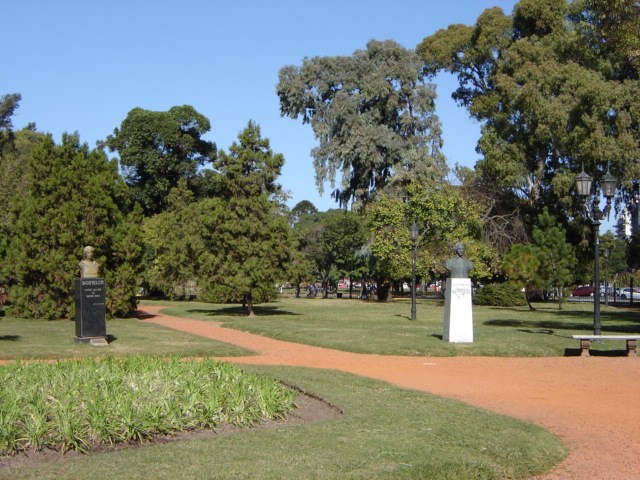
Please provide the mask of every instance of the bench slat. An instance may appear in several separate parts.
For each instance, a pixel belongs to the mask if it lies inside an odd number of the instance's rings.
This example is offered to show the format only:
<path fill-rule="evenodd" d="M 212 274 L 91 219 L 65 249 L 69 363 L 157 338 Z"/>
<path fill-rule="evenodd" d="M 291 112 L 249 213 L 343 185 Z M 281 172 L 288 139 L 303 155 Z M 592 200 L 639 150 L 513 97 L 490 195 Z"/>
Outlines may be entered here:
<path fill-rule="evenodd" d="M 640 340 L 640 335 L 571 335 L 575 339 L 588 339 L 592 340 L 603 339 L 613 339 L 611 340 L 620 339 L 625 339 Z"/>

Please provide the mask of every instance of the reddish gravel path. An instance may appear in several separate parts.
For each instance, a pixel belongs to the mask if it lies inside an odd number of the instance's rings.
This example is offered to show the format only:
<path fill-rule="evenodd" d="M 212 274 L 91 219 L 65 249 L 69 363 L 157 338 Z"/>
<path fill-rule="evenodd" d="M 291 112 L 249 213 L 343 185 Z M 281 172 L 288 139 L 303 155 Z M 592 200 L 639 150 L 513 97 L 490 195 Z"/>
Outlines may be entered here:
<path fill-rule="evenodd" d="M 356 354 L 286 342 L 220 327 L 220 323 L 185 319 L 160 314 L 161 307 L 148 306 L 138 311 L 146 321 L 239 346 L 258 352 L 260 356 L 223 358 L 234 363 L 302 366 L 339 370 L 386 381 L 401 386 L 437 394 L 528 421 L 549 429 L 563 440 L 570 450 L 569 458 L 540 480 L 570 479 L 575 480 L 640 480 L 640 358 L 610 357 L 499 358 L 487 357 L 404 357 Z"/>

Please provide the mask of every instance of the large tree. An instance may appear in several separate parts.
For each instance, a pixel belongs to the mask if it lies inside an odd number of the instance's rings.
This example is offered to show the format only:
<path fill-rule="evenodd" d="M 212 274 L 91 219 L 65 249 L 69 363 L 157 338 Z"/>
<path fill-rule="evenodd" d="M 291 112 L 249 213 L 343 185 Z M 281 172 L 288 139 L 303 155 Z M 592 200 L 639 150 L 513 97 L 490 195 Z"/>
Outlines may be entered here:
<path fill-rule="evenodd" d="M 340 209 L 332 209 L 325 212 L 318 212 L 306 215 L 296 224 L 294 231 L 297 235 L 300 249 L 313 266 L 317 279 L 321 280 L 325 297 L 327 297 L 330 283 L 338 277 L 351 276 L 362 266 L 355 253 L 364 245 L 367 238 L 363 223 L 359 215 L 351 211 Z"/>
<path fill-rule="evenodd" d="M 292 251 L 290 228 L 285 210 L 282 204 L 281 187 L 277 182 L 284 160 L 283 155 L 273 153 L 268 139 L 261 137 L 260 127 L 251 120 L 229 149 L 229 153 L 222 151 L 213 166 L 221 174 L 221 194 L 219 198 L 209 200 L 213 217 L 208 235 L 209 241 L 207 252 L 203 257 L 201 272 L 206 281 L 205 294 L 213 298 L 224 300 L 243 300 L 249 316 L 254 316 L 253 303 L 267 299 L 272 295 L 275 284 L 285 276 L 287 263 Z"/>
<path fill-rule="evenodd" d="M 49 135 L 31 152 L 27 168 L 28 195 L 12 199 L 11 203 L 12 225 L 6 253 L 0 268 L 2 284 L 8 286 L 13 312 L 18 316 L 48 318 L 65 318 L 73 315 L 73 279 L 79 276 L 78 265 L 84 245 L 91 245 L 95 248 L 101 268 L 100 273 L 107 281 L 107 309 L 110 315 L 125 315 L 136 308 L 135 298 L 141 252 L 137 220 L 127 215 L 124 186 L 118 174 L 116 162 L 108 160 L 101 150 L 90 151 L 86 144 L 80 144 L 78 136 L 65 134 L 60 145 L 56 145 Z"/>
<path fill-rule="evenodd" d="M 444 70 L 457 75 L 460 83 L 453 97 L 469 109 L 471 115 L 482 122 L 482 133 L 478 146 L 482 157 L 476 166 L 484 180 L 511 194 L 524 219 L 533 219 L 546 205 L 558 219 L 572 203 L 573 182 L 582 165 L 599 181 L 609 165 L 613 174 L 622 179 L 622 196 L 629 193 L 640 172 L 640 145 L 637 125 L 640 106 L 637 77 L 620 75 L 623 68 L 622 51 L 617 56 L 607 55 L 586 33 L 586 24 L 599 16 L 587 15 L 599 1 L 523 0 L 516 5 L 512 15 L 505 15 L 499 7 L 485 10 L 473 26 L 453 25 L 426 38 L 418 48 L 429 75 Z"/>
<path fill-rule="evenodd" d="M 168 209 L 144 220 L 143 228 L 147 259 L 144 275 L 145 285 L 151 291 L 159 291 L 168 296 L 186 295 L 188 285 L 199 278 L 202 259 L 211 243 L 209 232 L 213 232 L 219 201 L 196 201 L 193 194 L 186 186 L 186 179 L 181 179 L 177 187 L 173 189 L 169 196 Z"/>
<path fill-rule="evenodd" d="M 424 186 L 413 184 L 407 188 L 408 197 L 404 198 L 384 195 L 379 201 L 369 207 L 366 212 L 372 236 L 369 245 L 369 249 L 374 260 L 374 269 L 377 273 L 380 286 L 396 280 L 407 280 L 411 274 L 411 250 L 412 246 L 409 236 L 409 226 L 415 222 L 420 232 L 417 242 L 417 274 L 424 279 L 435 279 L 445 274 L 444 261 L 452 255 L 452 248 L 456 242 L 463 242 L 467 249 L 467 254 L 474 262 L 475 266 L 473 274 L 473 278 L 489 278 L 498 273 L 497 254 L 483 241 L 481 219 L 478 205 L 464 197 L 461 187 L 443 184 L 439 186 Z M 383 300 L 387 290 L 381 288 L 380 292 Z"/>
<path fill-rule="evenodd" d="M 640 3 L 636 0 L 583 0 L 581 8 L 576 16 L 582 34 L 588 41 L 590 46 L 601 54 L 614 60 L 619 66 L 615 73 L 618 78 L 637 78 L 640 65 Z"/>
<path fill-rule="evenodd" d="M 419 57 L 412 51 L 404 48 L 393 41 L 372 41 L 367 44 L 367 50 L 357 50 L 352 56 L 316 57 L 304 60 L 301 66 L 286 66 L 280 70 L 277 90 L 280 100 L 281 114 L 295 118 L 301 117 L 303 122 L 311 125 L 319 145 L 312 150 L 318 189 L 322 191 L 326 180 L 335 186 L 336 173 L 342 176 L 341 185 L 331 194 L 342 207 L 352 202 L 365 203 L 373 199 L 377 193 L 391 183 L 401 188 L 412 180 L 428 183 L 434 179 L 440 179 L 446 174 L 446 164 L 440 149 L 442 144 L 440 123 L 435 113 L 435 86 L 424 83 Z"/>
<path fill-rule="evenodd" d="M 31 150 L 44 139 L 45 135 L 36 131 L 34 124 L 30 124 L 18 131 L 14 131 L 11 118 L 18 106 L 21 98 L 20 94 L 13 94 L 0 97 L 0 173 L 0 205 L 4 206 L 0 211 L 0 230 L 10 228 L 10 212 L 8 206 L 15 197 L 24 197 L 27 193 L 26 168 Z"/>
<path fill-rule="evenodd" d="M 126 182 L 131 188 L 135 201 L 139 202 L 148 216 L 165 210 L 171 189 L 177 186 L 180 179 L 185 178 L 194 192 L 200 187 L 199 183 L 198 168 L 214 159 L 216 154 L 216 144 L 205 140 L 201 137 L 211 129 L 209 120 L 189 105 L 171 107 L 168 111 L 152 111 L 136 108 L 130 111 L 120 127 L 114 130 L 114 134 L 109 136 L 105 143 L 111 151 L 117 151 L 120 157 L 120 164 L 123 169 Z"/>

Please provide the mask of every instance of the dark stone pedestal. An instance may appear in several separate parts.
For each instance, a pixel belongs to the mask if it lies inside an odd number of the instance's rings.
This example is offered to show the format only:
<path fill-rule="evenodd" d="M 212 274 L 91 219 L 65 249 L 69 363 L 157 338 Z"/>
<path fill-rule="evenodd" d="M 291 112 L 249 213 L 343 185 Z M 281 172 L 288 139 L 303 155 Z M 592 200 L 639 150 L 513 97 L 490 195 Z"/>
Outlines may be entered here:
<path fill-rule="evenodd" d="M 75 343 L 89 343 L 93 345 L 106 345 L 106 291 L 104 278 L 79 278 L 75 280 L 75 308 L 76 334 Z"/>

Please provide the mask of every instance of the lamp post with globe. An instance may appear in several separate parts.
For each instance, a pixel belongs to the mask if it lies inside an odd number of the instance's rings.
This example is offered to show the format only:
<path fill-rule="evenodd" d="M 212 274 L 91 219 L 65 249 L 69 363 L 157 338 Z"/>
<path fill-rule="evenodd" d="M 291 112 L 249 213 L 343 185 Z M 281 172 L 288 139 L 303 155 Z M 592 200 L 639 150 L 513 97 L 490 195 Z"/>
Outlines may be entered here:
<path fill-rule="evenodd" d="M 583 171 L 576 177 L 576 186 L 578 195 L 582 198 L 585 216 L 590 220 L 593 231 L 594 242 L 594 335 L 601 335 L 600 306 L 600 277 L 599 228 L 602 220 L 609 215 L 612 199 L 615 194 L 617 183 L 617 179 L 611 175 L 608 170 L 604 176 L 601 183 L 602 194 L 606 200 L 606 204 L 604 212 L 599 208 L 599 194 L 593 195 L 590 209 L 587 205 L 587 201 L 588 197 L 592 196 L 592 189 L 593 179 Z"/>

